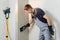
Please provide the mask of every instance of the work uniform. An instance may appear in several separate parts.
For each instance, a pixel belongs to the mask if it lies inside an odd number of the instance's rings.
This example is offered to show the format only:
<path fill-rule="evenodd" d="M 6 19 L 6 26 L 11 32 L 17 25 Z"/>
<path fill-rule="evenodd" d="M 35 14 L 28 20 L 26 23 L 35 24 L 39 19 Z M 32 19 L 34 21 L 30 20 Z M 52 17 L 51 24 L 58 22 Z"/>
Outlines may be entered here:
<path fill-rule="evenodd" d="M 32 17 L 34 21 L 39 28 L 40 29 L 40 33 L 39 40 L 51 40 L 51 36 L 48 28 L 48 24 L 46 19 L 42 17 L 45 15 L 45 14 L 43 10 L 39 8 L 35 8 L 34 10 L 34 14 L 33 12 Z"/>

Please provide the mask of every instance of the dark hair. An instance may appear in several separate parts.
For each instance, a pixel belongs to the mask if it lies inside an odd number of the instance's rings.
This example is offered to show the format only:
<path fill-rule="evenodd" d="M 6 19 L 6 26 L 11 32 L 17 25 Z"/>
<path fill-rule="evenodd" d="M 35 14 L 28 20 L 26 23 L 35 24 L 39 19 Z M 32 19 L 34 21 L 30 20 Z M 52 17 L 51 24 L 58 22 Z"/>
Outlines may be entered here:
<path fill-rule="evenodd" d="M 29 4 L 27 4 L 24 6 L 24 10 L 29 10 L 27 9 L 31 8 L 33 7 Z"/>

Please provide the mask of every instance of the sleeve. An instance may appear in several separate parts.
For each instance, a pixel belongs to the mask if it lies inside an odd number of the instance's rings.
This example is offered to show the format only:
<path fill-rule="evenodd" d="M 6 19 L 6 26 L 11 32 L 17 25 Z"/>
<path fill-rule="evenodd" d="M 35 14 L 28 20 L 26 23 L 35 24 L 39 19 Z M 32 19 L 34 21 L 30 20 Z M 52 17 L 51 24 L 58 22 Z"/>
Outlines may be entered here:
<path fill-rule="evenodd" d="M 43 17 L 45 15 L 44 11 L 41 11 L 41 16 Z"/>
<path fill-rule="evenodd" d="M 41 17 L 42 15 L 42 18 L 45 14 L 46 13 L 42 10 L 43 9 L 37 8 L 38 15 L 39 13 Z"/>
<path fill-rule="evenodd" d="M 45 15 L 45 12 L 41 9 L 40 8 L 40 13 L 42 17 Z"/>

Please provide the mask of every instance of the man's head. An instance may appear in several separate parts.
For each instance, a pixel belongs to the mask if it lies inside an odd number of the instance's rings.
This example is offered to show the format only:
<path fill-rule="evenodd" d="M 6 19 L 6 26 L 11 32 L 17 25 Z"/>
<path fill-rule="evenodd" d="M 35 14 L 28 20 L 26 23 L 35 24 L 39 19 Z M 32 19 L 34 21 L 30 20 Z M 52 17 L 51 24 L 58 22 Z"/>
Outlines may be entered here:
<path fill-rule="evenodd" d="M 27 13 L 33 13 L 33 9 L 31 5 L 30 4 L 26 4 L 24 7 L 24 11 Z"/>

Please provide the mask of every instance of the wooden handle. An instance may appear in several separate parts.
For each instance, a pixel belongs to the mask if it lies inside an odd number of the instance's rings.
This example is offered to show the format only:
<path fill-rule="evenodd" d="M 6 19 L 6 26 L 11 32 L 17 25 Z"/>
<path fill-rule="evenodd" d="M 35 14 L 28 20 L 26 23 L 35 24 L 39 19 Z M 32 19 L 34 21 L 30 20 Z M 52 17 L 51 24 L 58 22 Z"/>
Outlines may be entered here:
<path fill-rule="evenodd" d="M 8 40 L 8 19 L 6 19 L 6 40 Z"/>

